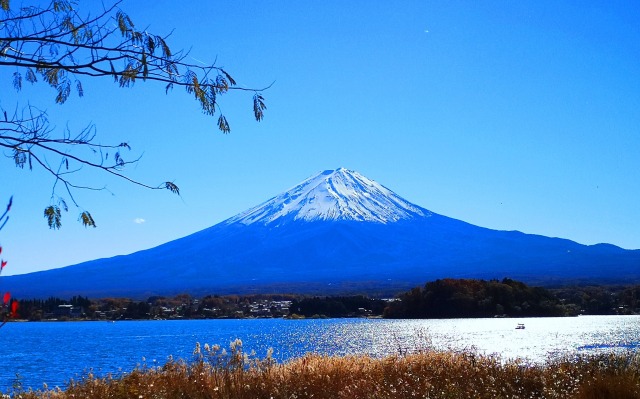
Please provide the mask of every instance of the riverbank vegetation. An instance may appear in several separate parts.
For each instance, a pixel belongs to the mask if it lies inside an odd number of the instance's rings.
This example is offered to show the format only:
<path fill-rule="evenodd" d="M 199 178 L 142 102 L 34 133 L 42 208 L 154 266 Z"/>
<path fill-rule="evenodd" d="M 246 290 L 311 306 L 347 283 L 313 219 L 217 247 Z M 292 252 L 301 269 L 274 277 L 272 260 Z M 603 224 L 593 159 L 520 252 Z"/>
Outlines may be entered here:
<path fill-rule="evenodd" d="M 142 367 L 119 376 L 99 377 L 89 374 L 79 381 L 72 381 L 65 390 L 44 388 L 38 391 L 24 391 L 17 388 L 7 394 L 9 398 L 46 399 L 91 398 L 95 399 L 144 398 L 236 399 L 345 398 L 353 399 L 366 398 L 520 398 L 633 399 L 640 398 L 640 357 L 636 354 L 607 354 L 550 361 L 544 365 L 530 364 L 520 361 L 505 361 L 497 357 L 481 355 L 471 351 L 461 352 L 438 352 L 425 350 L 415 353 L 378 359 L 364 356 L 330 357 L 310 354 L 283 364 L 275 363 L 269 354 L 262 360 L 244 352 L 241 341 L 235 340 L 228 352 L 217 346 L 196 347 L 193 361 L 171 360 L 161 367 Z"/>
<path fill-rule="evenodd" d="M 20 299 L 18 308 L 19 318 L 32 321 L 47 320 L 103 320 L 170 319 L 301 317 L 307 318 L 320 317 L 452 318 L 459 317 L 492 317 L 496 316 L 513 317 L 627 314 L 640 314 L 640 285 L 630 286 L 576 286 L 556 288 L 531 287 L 521 282 L 505 278 L 500 280 L 444 279 L 433 281 L 392 298 L 376 298 L 363 295 L 335 296 L 308 296 L 288 294 L 260 295 L 209 295 L 197 298 L 184 294 L 171 297 L 155 296 L 142 300 L 118 298 L 89 299 L 78 295 L 66 301 L 60 298 L 36 299 Z"/>

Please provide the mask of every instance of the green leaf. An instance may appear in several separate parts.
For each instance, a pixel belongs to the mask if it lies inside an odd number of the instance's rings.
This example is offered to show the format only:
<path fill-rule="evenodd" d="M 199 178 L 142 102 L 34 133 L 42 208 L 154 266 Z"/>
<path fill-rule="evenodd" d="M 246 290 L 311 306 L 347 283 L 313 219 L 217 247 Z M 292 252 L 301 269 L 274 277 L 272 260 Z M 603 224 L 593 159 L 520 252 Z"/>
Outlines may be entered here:
<path fill-rule="evenodd" d="M 230 127 L 226 119 L 223 115 L 220 115 L 219 119 L 218 120 L 218 126 L 221 131 L 225 134 L 230 133 Z"/>
<path fill-rule="evenodd" d="M 253 106 L 255 119 L 260 122 L 264 117 L 264 113 L 263 111 L 267 108 L 265 104 L 264 103 L 264 99 L 262 95 L 258 93 L 256 93 L 253 98 Z"/>
<path fill-rule="evenodd" d="M 132 63 L 128 63 L 126 68 L 121 74 L 119 82 L 120 87 L 129 87 L 134 84 L 137 77 L 139 71 L 136 66 L 135 67 Z"/>
<path fill-rule="evenodd" d="M 165 188 L 174 193 L 178 195 L 179 195 L 179 187 L 175 184 L 172 182 L 165 182 Z"/>
<path fill-rule="evenodd" d="M 158 36 L 156 36 L 156 40 L 160 43 L 162 50 L 162 54 L 163 58 L 171 58 L 172 54 L 170 49 L 166 42 L 162 37 Z"/>
<path fill-rule="evenodd" d="M 59 204 L 63 207 L 62 209 L 66 212 L 68 212 L 68 206 L 66 202 L 63 198 L 62 198 L 59 199 Z"/>
<path fill-rule="evenodd" d="M 50 84 L 49 85 L 56 87 L 58 84 L 59 75 L 58 77 L 59 70 L 55 68 L 50 68 L 52 69 L 46 69 L 43 74 L 45 81 Z"/>
<path fill-rule="evenodd" d="M 235 86 L 236 84 L 236 82 L 225 70 L 221 69 L 220 70 L 225 76 L 229 82 L 231 86 Z"/>
<path fill-rule="evenodd" d="M 55 12 L 65 11 L 69 11 L 73 10 L 72 5 L 66 0 L 59 0 L 53 2 L 53 8 Z"/>
<path fill-rule="evenodd" d="M 26 77 L 26 79 L 28 82 L 33 84 L 33 83 L 37 82 L 37 77 L 32 68 L 27 68 Z"/>
<path fill-rule="evenodd" d="M 215 84 L 217 92 L 222 94 L 223 93 L 227 92 L 229 88 L 229 84 L 225 78 L 221 75 L 216 76 L 216 82 Z"/>
<path fill-rule="evenodd" d="M 114 82 L 118 82 L 118 76 L 113 64 L 111 61 L 109 61 L 111 72 L 114 78 Z"/>
<path fill-rule="evenodd" d="M 95 228 L 96 226 L 95 222 L 91 215 L 88 211 L 85 211 L 80 214 L 80 220 L 84 227 L 93 227 Z"/>
<path fill-rule="evenodd" d="M 138 31 L 132 30 L 130 34 L 131 36 L 131 40 L 133 44 L 143 44 L 143 39 L 144 35 L 140 32 Z"/>
<path fill-rule="evenodd" d="M 128 17 L 122 11 L 118 11 L 116 14 L 116 18 L 118 26 L 119 29 L 122 35 L 125 36 L 128 29 L 127 22 Z"/>
<path fill-rule="evenodd" d="M 13 75 L 13 82 L 14 88 L 18 91 L 20 91 L 22 87 L 22 77 L 20 73 L 18 72 L 14 72 Z"/>
<path fill-rule="evenodd" d="M 84 91 L 81 83 L 78 79 L 76 82 L 76 86 L 77 92 L 79 97 L 83 97 L 84 93 Z"/>
<path fill-rule="evenodd" d="M 202 95 L 203 97 L 203 92 L 200 86 L 197 76 L 194 75 L 192 81 L 192 87 L 194 92 L 197 99 L 201 99 Z"/>
<path fill-rule="evenodd" d="M 142 55 L 142 59 L 141 61 L 143 69 L 143 80 L 146 80 L 147 75 L 148 77 L 149 71 L 148 66 L 146 53 L 143 53 Z"/>
<path fill-rule="evenodd" d="M 72 37 L 73 37 L 74 43 L 78 44 L 78 28 L 74 25 L 72 20 L 70 16 L 68 16 L 63 19 L 61 26 L 68 32 L 71 33 Z"/>
<path fill-rule="evenodd" d="M 116 167 L 123 167 L 125 164 L 125 162 L 120 155 L 119 151 L 115 153 L 114 157 L 116 165 Z"/>
<path fill-rule="evenodd" d="M 17 147 L 13 149 L 13 155 L 14 161 L 16 166 L 22 169 L 23 169 L 27 161 L 27 151 L 19 147 Z"/>
<path fill-rule="evenodd" d="M 196 83 L 198 82 L 197 75 L 192 71 L 188 69 L 187 69 L 185 73 L 184 74 L 183 81 L 185 89 L 189 94 L 193 93 L 195 87 L 194 82 Z"/>
<path fill-rule="evenodd" d="M 58 94 L 55 101 L 59 104 L 63 104 L 69 97 L 71 90 L 70 83 L 69 81 L 65 79 L 61 84 L 57 86 Z"/>
<path fill-rule="evenodd" d="M 155 50 L 156 46 L 152 35 L 147 35 L 147 40 L 146 47 L 150 54 L 153 54 Z"/>
<path fill-rule="evenodd" d="M 44 216 L 47 220 L 48 225 L 50 229 L 60 229 L 61 225 L 61 212 L 59 206 L 50 205 L 49 207 L 45 208 L 44 212 Z"/>

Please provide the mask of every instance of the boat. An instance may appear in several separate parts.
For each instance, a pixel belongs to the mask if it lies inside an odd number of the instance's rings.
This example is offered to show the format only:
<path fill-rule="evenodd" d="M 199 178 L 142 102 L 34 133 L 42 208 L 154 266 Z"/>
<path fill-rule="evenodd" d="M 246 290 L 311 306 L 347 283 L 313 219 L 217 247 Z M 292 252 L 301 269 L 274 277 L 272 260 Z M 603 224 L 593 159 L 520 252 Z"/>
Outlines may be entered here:
<path fill-rule="evenodd" d="M 515 329 L 520 330 L 521 330 L 525 329 L 525 325 L 522 323 L 518 323 Z"/>

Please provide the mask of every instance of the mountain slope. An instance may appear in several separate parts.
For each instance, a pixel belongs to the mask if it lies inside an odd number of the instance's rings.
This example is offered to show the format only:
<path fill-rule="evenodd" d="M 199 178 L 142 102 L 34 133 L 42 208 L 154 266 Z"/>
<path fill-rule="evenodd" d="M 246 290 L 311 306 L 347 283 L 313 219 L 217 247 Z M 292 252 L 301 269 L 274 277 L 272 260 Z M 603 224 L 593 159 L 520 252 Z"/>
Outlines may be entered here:
<path fill-rule="evenodd" d="M 196 294 L 215 293 L 288 292 L 326 293 L 368 291 L 391 293 L 441 277 L 494 278 L 510 277 L 529 282 L 595 281 L 640 281 L 640 251 L 630 251 L 606 244 L 587 246 L 567 240 L 513 232 L 491 230 L 439 215 L 406 201 L 393 192 L 355 172 L 339 169 L 321 173 L 258 206 L 202 231 L 157 247 L 125 256 L 97 260 L 55 270 L 3 278 L 16 297 L 33 297 L 85 295 L 94 297 L 115 296 L 145 297 L 150 295 L 189 292 Z"/>

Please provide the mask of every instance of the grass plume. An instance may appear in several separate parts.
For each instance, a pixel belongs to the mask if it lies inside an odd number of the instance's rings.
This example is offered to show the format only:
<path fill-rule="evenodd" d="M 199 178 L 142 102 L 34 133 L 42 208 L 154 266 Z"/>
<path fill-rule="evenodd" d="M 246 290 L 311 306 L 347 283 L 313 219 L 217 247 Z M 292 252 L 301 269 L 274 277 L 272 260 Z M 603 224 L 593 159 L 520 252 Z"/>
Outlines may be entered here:
<path fill-rule="evenodd" d="M 142 366 L 124 375 L 100 377 L 90 374 L 78 381 L 71 381 L 66 390 L 13 391 L 7 394 L 12 398 L 31 399 L 103 398 L 164 399 L 182 398 L 197 399 L 244 399 L 343 398 L 348 399 L 371 398 L 530 398 L 623 399 L 640 398 L 640 357 L 636 354 L 606 354 L 574 357 L 550 361 L 545 364 L 530 364 L 519 360 L 505 361 L 496 356 L 481 355 L 472 351 L 458 352 L 425 351 L 418 353 L 377 358 L 366 356 L 333 357 L 310 354 L 283 364 L 276 363 L 269 352 L 263 360 L 243 351 L 241 340 L 235 340 L 228 351 L 217 346 L 197 345 L 192 362 L 170 359 L 165 365 L 158 367 Z"/>

